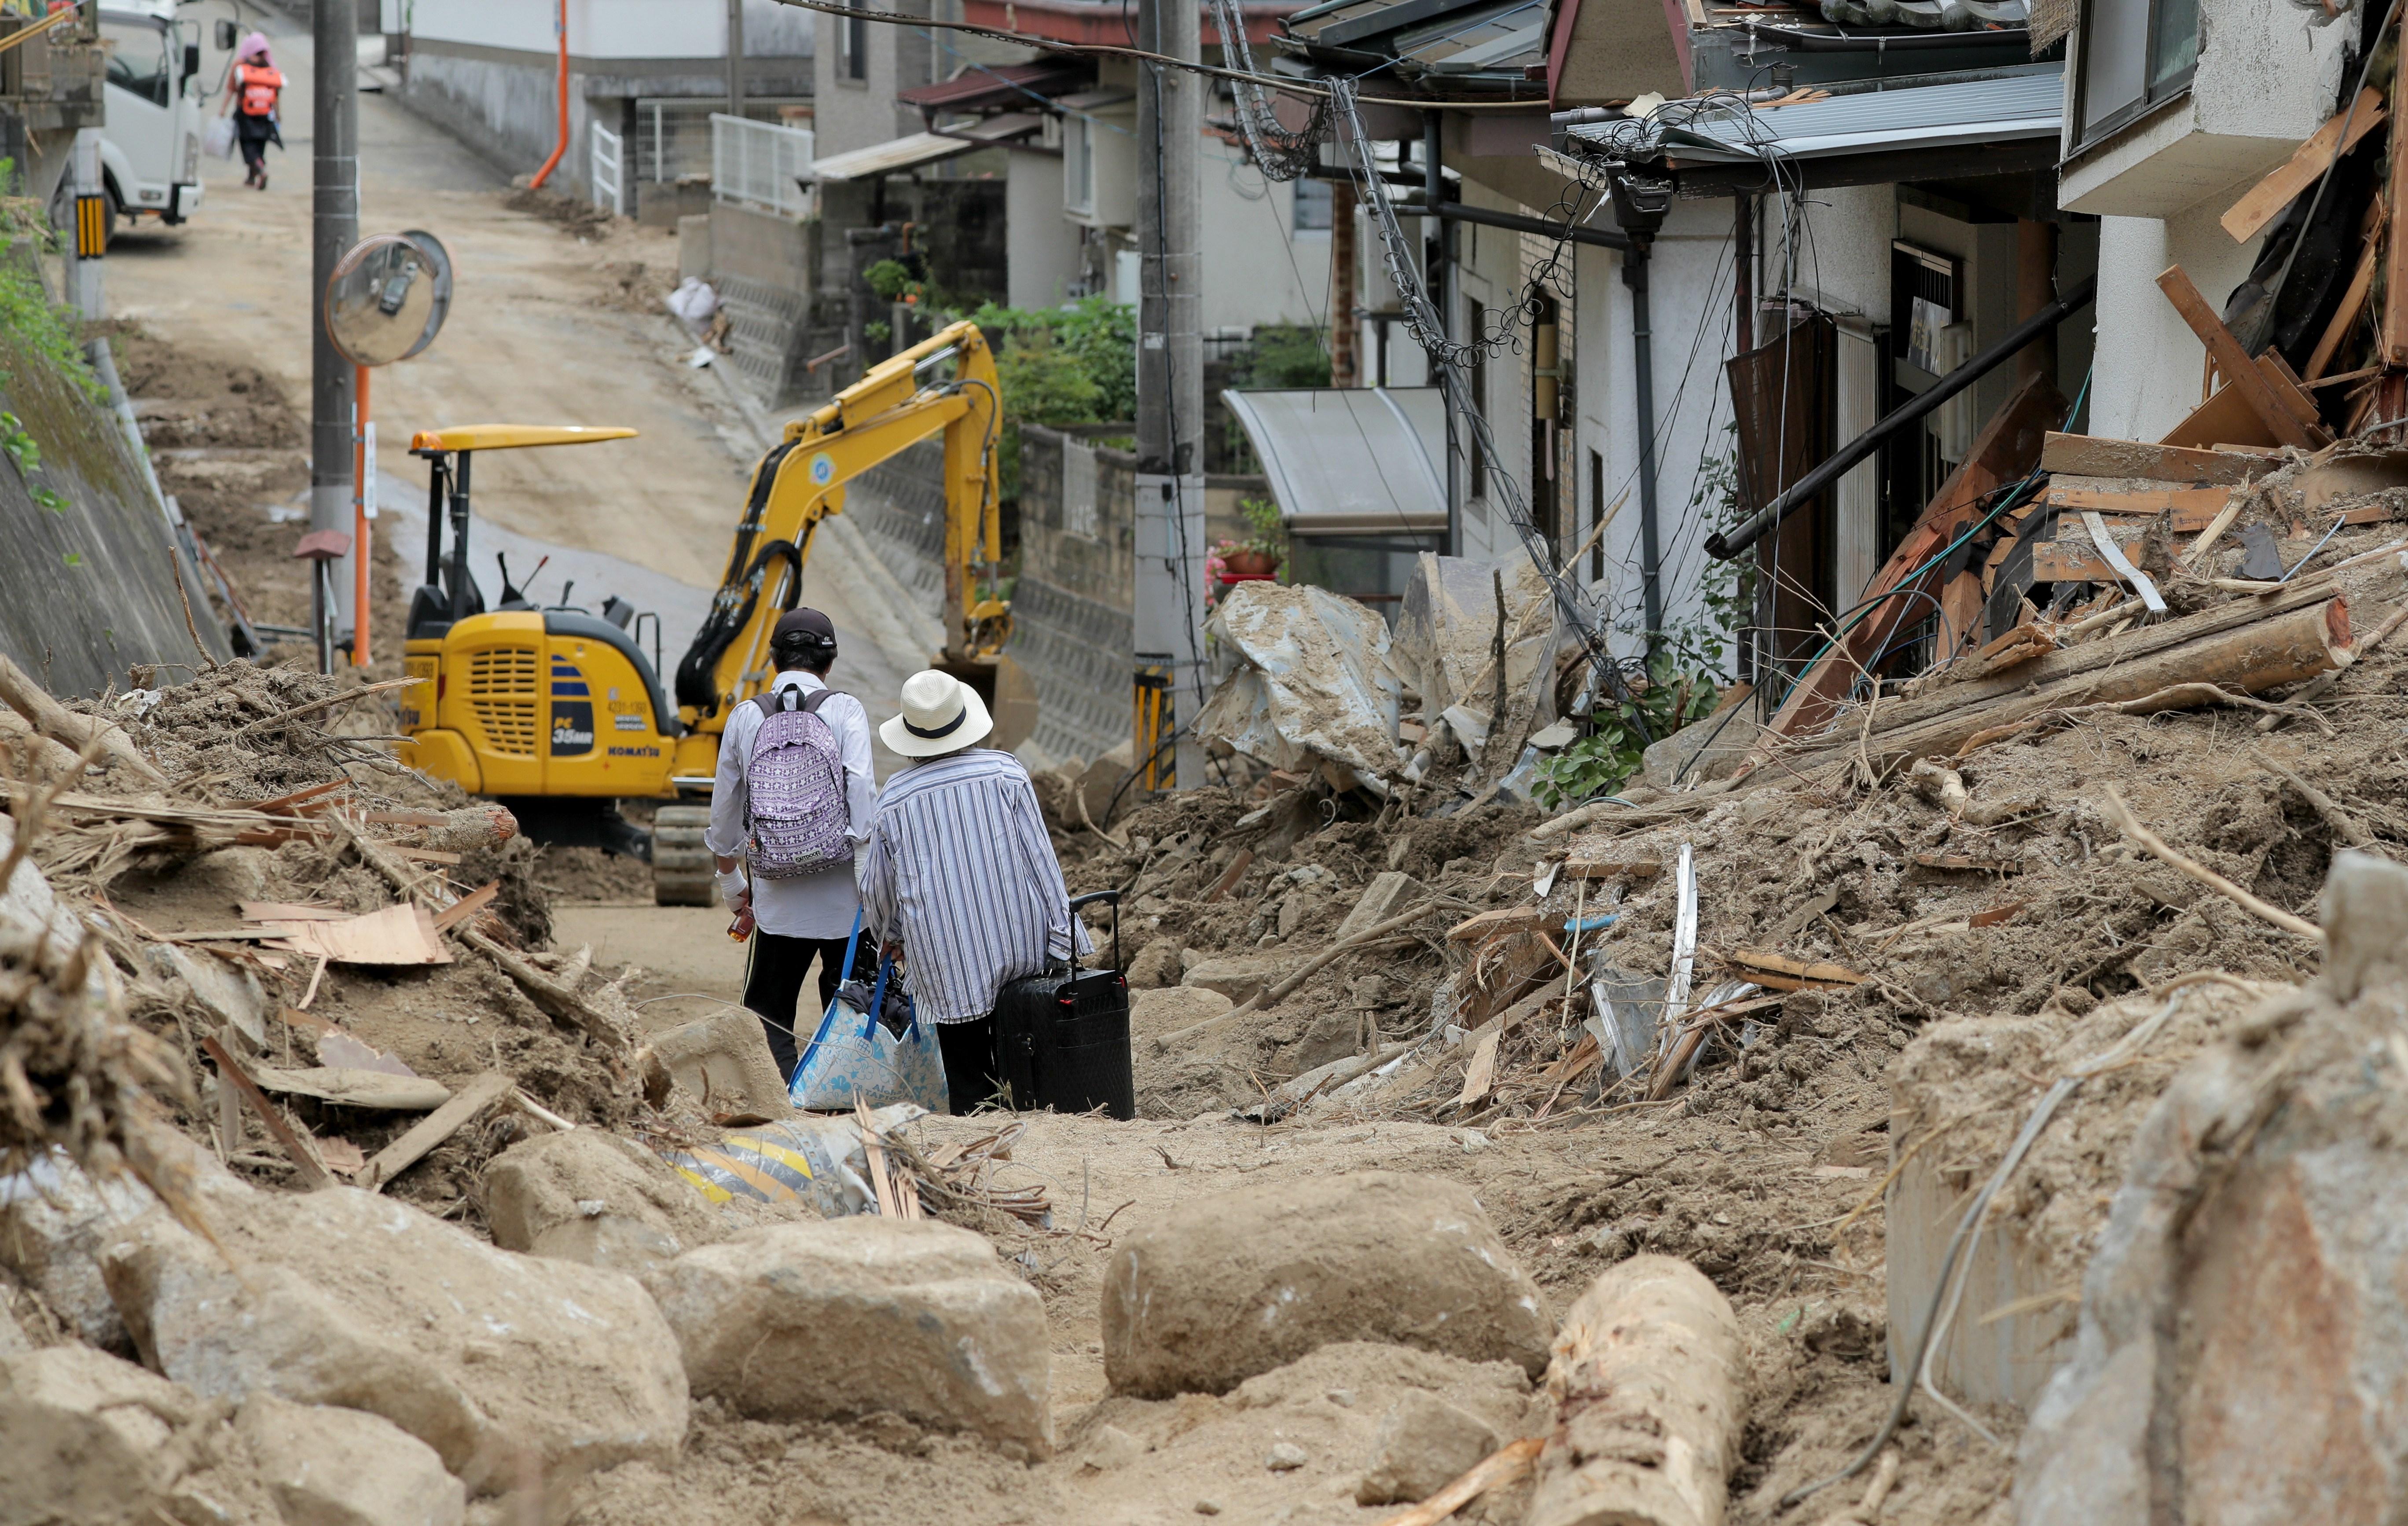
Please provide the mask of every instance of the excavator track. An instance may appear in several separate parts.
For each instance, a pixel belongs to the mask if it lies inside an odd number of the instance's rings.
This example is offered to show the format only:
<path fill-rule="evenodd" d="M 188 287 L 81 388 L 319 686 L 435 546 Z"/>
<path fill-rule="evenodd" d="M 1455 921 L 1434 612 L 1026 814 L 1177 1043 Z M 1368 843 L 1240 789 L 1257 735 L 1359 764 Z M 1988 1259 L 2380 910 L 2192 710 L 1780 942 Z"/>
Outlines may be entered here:
<path fill-rule="evenodd" d="M 659 806 L 653 818 L 652 860 L 656 905 L 666 906 L 709 906 L 715 900 L 712 855 L 703 841 L 710 816 L 708 805 Z"/>

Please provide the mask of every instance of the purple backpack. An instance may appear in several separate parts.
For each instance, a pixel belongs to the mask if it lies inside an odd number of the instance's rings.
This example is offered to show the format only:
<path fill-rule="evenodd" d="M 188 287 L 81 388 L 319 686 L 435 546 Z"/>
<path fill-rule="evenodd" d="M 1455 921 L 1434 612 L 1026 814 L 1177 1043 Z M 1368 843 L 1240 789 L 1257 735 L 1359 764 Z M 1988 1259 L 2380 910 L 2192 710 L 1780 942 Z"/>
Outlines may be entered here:
<path fill-rule="evenodd" d="M 845 776 L 839 746 L 829 725 L 815 711 L 837 692 L 824 689 L 804 695 L 791 689 L 757 696 L 752 702 L 764 716 L 747 767 L 752 872 L 764 878 L 786 878 L 817 873 L 853 860 Z"/>

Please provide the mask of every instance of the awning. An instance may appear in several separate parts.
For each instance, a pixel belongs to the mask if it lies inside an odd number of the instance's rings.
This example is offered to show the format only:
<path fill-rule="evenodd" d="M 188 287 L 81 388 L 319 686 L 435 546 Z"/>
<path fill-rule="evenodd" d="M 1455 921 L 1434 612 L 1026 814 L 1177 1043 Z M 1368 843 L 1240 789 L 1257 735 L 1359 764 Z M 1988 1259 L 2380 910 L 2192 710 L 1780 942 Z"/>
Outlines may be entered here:
<path fill-rule="evenodd" d="M 1432 535 L 1446 530 L 1444 406 L 1438 388 L 1226 391 L 1223 398 L 1249 436 L 1292 535 Z"/>
<path fill-rule="evenodd" d="M 2057 140 L 2061 128 L 2064 85 L 2061 64 L 2045 64 L 1992 78 L 1923 86 L 1869 90 L 1770 109 L 1725 107 L 1691 109 L 1697 103 L 1674 101 L 1658 109 L 1650 124 L 1659 152 L 1676 163 L 1746 163 L 1767 158 L 1811 159 L 1868 153 L 1938 150 L 2036 139 Z M 1575 127 L 1572 135 L 1596 141 L 1618 140 L 1617 127 L 1627 134 L 1627 124 L 1610 122 Z"/>
<path fill-rule="evenodd" d="M 1028 104 L 1037 99 L 1048 100 L 1085 85 L 1095 78 L 1094 64 L 1084 60 L 1050 57 L 1033 63 L 1005 65 L 970 65 L 951 79 L 896 92 L 896 101 L 926 110 L 977 111 Z"/>
<path fill-rule="evenodd" d="M 972 132 L 990 125 L 982 122 L 957 134 L 919 133 L 848 152 L 812 161 L 810 178 L 822 181 L 851 181 L 904 172 L 968 153 L 1037 129 L 1038 120 L 1034 114 L 1012 114 L 1022 119 L 1006 137 L 970 135 Z"/>

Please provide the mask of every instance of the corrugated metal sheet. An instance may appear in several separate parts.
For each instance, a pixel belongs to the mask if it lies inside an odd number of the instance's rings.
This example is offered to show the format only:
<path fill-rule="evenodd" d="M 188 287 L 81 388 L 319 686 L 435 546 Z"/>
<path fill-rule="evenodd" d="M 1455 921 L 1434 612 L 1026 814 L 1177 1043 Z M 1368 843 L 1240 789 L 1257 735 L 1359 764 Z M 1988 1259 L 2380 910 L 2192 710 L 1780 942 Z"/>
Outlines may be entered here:
<path fill-rule="evenodd" d="M 1663 152 L 1676 159 L 1737 162 L 1773 153 L 1802 159 L 1866 150 L 1925 148 L 2057 136 L 2063 107 L 2062 65 L 2047 64 L 2002 77 L 1854 93 L 1773 109 L 1687 114 L 1682 102 L 1669 103 L 1656 117 Z M 1574 129 L 1578 135 L 1604 140 L 1617 123 Z"/>

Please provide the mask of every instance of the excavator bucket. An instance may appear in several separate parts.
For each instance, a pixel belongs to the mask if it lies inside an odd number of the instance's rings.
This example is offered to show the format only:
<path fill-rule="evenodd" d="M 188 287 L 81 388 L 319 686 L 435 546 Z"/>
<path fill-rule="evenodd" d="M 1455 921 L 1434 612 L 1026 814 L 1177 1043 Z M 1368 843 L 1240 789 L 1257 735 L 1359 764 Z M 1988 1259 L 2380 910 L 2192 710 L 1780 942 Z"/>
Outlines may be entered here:
<path fill-rule="evenodd" d="M 995 724 L 986 745 L 1007 750 L 1017 749 L 1034 732 L 1039 706 L 1036 687 L 1024 667 L 1010 657 L 997 653 L 953 661 L 939 654 L 931 664 L 974 689 L 987 707 Z"/>

